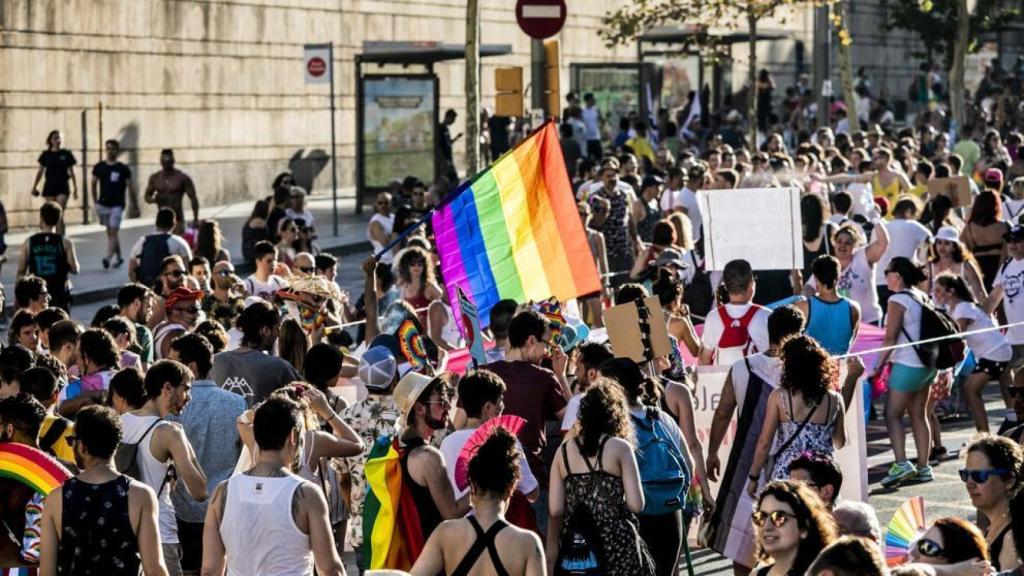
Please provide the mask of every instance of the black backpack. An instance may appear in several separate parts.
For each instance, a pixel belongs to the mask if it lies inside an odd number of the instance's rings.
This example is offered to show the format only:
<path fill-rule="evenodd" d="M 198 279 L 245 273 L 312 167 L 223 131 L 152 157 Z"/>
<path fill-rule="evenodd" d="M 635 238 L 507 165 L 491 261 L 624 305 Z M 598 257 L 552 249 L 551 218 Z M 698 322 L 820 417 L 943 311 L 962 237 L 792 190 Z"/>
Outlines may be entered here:
<path fill-rule="evenodd" d="M 939 338 L 945 339 L 933 342 L 928 342 L 912 345 L 922 363 L 927 367 L 942 370 L 952 368 L 965 358 L 963 338 L 959 336 L 959 328 L 955 321 L 946 311 L 937 309 L 928 301 L 919 299 L 913 292 L 906 290 L 899 293 L 907 295 L 921 306 L 921 327 L 919 339 L 923 341 Z M 913 341 L 903 325 L 902 332 L 908 341 Z"/>
<path fill-rule="evenodd" d="M 143 243 L 141 254 L 139 258 L 139 266 L 136 271 L 138 281 L 149 288 L 153 288 L 160 273 L 163 260 L 171 254 L 168 244 L 171 233 L 158 233 L 146 236 Z"/>
<path fill-rule="evenodd" d="M 555 565 L 554 574 L 558 576 L 591 576 L 607 574 L 600 537 L 597 533 L 590 509 L 586 504 L 580 503 L 566 519 L 561 536 L 558 557 Z"/>

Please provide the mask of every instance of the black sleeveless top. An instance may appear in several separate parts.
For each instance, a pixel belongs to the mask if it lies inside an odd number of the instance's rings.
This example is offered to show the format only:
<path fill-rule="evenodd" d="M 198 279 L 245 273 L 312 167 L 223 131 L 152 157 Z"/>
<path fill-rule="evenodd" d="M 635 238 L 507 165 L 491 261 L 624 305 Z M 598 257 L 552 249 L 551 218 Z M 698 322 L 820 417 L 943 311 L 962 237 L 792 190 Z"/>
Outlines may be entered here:
<path fill-rule="evenodd" d="M 467 518 L 476 533 L 476 540 L 453 572 L 448 576 L 468 576 L 471 569 L 485 549 L 488 551 L 496 573 L 500 576 L 508 576 L 508 572 L 503 565 L 495 544 L 496 535 L 509 524 L 499 518 L 485 533 L 475 517 L 471 515 Z"/>
<path fill-rule="evenodd" d="M 141 563 L 137 539 L 130 522 L 128 499 L 130 479 L 122 474 L 118 478 L 102 484 L 90 484 L 73 477 L 64 482 L 62 493 L 62 522 L 57 571 L 59 575 L 92 576 L 122 575 L 135 576 L 139 574 Z"/>
<path fill-rule="evenodd" d="M 67 258 L 62 235 L 43 232 L 32 235 L 29 239 L 28 266 L 29 272 L 45 280 L 52 299 L 57 300 L 62 299 L 66 292 L 66 284 L 70 270 L 67 262 Z"/>
<path fill-rule="evenodd" d="M 402 441 L 405 451 L 400 460 L 403 484 L 408 486 L 416 506 L 424 540 L 426 540 L 443 520 L 440 512 L 434 502 L 428 487 L 420 485 L 413 480 L 408 471 L 407 460 L 412 451 L 425 445 L 425 441 L 418 437 Z"/>
<path fill-rule="evenodd" d="M 1005 538 L 1007 534 L 1012 528 L 1012 523 L 1010 523 L 1001 530 L 989 547 L 989 551 L 991 562 L 993 567 L 998 572 L 1002 570 L 999 559 L 1004 543 Z"/>

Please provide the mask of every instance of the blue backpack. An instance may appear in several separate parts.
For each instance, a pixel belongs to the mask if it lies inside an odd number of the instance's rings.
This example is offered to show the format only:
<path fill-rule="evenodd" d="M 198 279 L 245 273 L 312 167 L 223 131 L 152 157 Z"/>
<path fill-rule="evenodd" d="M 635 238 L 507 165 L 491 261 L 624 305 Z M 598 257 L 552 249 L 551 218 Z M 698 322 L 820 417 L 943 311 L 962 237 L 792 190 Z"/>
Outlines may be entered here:
<path fill-rule="evenodd" d="M 648 515 L 658 515 L 670 513 L 683 508 L 690 478 L 685 461 L 679 448 L 669 435 L 660 421 L 657 409 L 649 408 L 645 418 L 632 417 L 634 425 L 637 447 L 636 454 L 645 501 L 644 508 L 641 513 Z"/>

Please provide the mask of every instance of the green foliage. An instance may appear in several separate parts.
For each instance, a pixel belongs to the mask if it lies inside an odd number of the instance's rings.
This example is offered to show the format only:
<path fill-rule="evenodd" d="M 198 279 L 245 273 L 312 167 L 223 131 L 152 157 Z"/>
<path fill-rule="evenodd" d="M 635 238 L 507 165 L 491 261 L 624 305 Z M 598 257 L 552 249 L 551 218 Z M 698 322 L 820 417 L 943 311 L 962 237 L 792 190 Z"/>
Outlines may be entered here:
<path fill-rule="evenodd" d="M 902 29 L 917 33 L 929 54 L 942 56 L 947 69 L 951 66 L 954 40 L 956 29 L 956 0 L 880 0 L 886 18 L 882 26 L 888 31 Z M 970 19 L 968 52 L 974 52 L 978 49 L 977 40 L 979 34 L 1004 27 L 1021 14 L 1021 2 L 1013 0 L 978 0 L 976 8 Z"/>

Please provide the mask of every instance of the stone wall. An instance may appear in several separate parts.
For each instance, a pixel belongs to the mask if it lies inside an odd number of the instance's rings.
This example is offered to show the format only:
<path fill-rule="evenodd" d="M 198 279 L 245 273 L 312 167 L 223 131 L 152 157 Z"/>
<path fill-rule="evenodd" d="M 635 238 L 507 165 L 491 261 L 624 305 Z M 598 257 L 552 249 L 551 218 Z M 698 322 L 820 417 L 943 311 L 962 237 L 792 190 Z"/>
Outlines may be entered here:
<path fill-rule="evenodd" d="M 102 108 L 102 138 L 119 138 L 138 187 L 143 188 L 148 175 L 156 170 L 160 149 L 174 148 L 180 167 L 192 175 L 204 205 L 267 195 L 272 178 L 287 167 L 306 175 L 319 192 L 329 189 L 330 119 L 326 86 L 304 86 L 301 56 L 303 43 L 335 42 L 339 187 L 352 194 L 355 141 L 355 88 L 353 59 L 365 40 L 464 42 L 464 0 L 3 0 L 0 4 L 0 195 L 15 225 L 34 221 L 39 200 L 28 195 L 47 133 L 54 128 L 64 131 L 65 145 L 79 157 L 78 179 L 81 183 L 82 115 L 87 123 L 89 165 L 101 158 L 99 104 Z M 596 34 L 602 14 L 619 4 L 616 0 L 569 1 L 569 17 L 561 34 L 563 94 L 569 88 L 569 63 L 634 60 L 635 46 L 608 50 Z M 482 60 L 483 105 L 493 106 L 493 67 L 529 64 L 530 41 L 516 26 L 512 0 L 481 0 L 483 43 L 512 44 L 514 54 Z M 465 97 L 462 60 L 438 65 L 441 110 L 451 107 L 461 112 L 455 132 L 461 132 Z M 759 45 L 763 63 L 792 75 L 792 39 Z M 799 11 L 787 23 L 765 26 L 765 30 L 805 40 L 810 59 L 812 18 Z M 738 58 L 733 79 L 745 79 L 745 64 Z M 72 221 L 81 220 L 81 208 L 68 211 Z M 890 60 L 870 56 L 876 63 Z"/>

